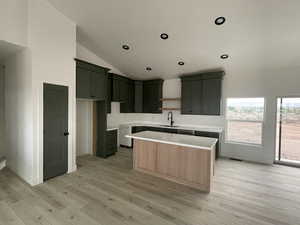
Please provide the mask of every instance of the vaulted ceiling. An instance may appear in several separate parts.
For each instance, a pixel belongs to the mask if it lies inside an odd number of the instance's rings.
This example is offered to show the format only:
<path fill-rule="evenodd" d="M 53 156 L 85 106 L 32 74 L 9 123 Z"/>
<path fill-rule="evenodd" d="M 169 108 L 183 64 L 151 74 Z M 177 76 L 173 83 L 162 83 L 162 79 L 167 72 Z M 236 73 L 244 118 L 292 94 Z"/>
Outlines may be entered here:
<path fill-rule="evenodd" d="M 227 70 L 235 69 L 248 70 L 287 68 L 299 66 L 300 58 L 299 45 L 300 35 L 300 0 L 182 0 L 49 0 L 54 6 L 78 25 L 78 32 L 77 37 L 79 42 L 126 74 L 135 78 L 146 79 L 155 77 L 168 78 L 178 77 L 178 75 L 192 73 L 199 71 L 220 68 Z M 219 15 L 225 17 L 226 21 L 222 26 L 216 26 L 214 22 Z M 160 33 L 167 33 L 169 37 L 166 41 L 160 38 Z M 229 58 L 224 60 L 219 57 L 223 54 L 228 54 Z M 130 50 L 121 49 L 124 44 L 130 46 Z M 179 66 L 178 61 L 185 61 L 185 66 Z M 147 71 L 145 67 L 151 67 L 152 71 Z"/>
<path fill-rule="evenodd" d="M 16 45 L 0 40 L 0 64 L 1 62 L 1 61 L 18 51 L 22 49 L 22 47 Z"/>

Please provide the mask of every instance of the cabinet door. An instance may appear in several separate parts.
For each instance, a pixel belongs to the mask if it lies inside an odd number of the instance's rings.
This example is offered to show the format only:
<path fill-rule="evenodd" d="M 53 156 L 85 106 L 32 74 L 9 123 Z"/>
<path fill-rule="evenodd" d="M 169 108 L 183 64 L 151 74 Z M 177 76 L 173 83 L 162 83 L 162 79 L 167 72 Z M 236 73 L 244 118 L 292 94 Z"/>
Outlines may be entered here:
<path fill-rule="evenodd" d="M 120 86 L 120 113 L 128 113 L 129 111 L 129 86 L 127 81 L 123 81 L 123 80 L 119 82 Z"/>
<path fill-rule="evenodd" d="M 90 71 L 83 69 L 77 66 L 76 71 L 76 94 L 77 98 L 88 98 L 88 100 L 91 96 L 90 89 L 90 78 L 91 76 Z"/>
<path fill-rule="evenodd" d="M 120 100 L 120 90 L 119 79 L 115 76 L 113 77 L 112 86 L 112 101 L 119 102 Z"/>
<path fill-rule="evenodd" d="M 221 79 L 210 79 L 206 80 L 203 80 L 202 100 L 202 106 L 203 104 L 202 110 L 202 114 L 207 115 L 220 115 L 220 111 L 221 93 Z"/>
<path fill-rule="evenodd" d="M 143 112 L 146 113 L 162 113 L 162 103 L 160 99 L 162 98 L 162 83 L 160 82 L 148 82 L 150 83 L 145 82 L 143 86 Z"/>
<path fill-rule="evenodd" d="M 108 130 L 106 134 L 107 138 L 107 148 L 109 149 L 113 149 L 111 148 L 117 149 L 117 130 L 110 130 L 109 132 Z"/>
<path fill-rule="evenodd" d="M 111 109 L 112 93 L 112 79 L 110 76 L 107 80 L 107 113 L 111 113 Z"/>
<path fill-rule="evenodd" d="M 126 101 L 128 98 L 128 83 L 126 79 L 120 79 L 119 82 L 119 91 L 120 93 L 119 100 L 122 102 Z"/>
<path fill-rule="evenodd" d="M 202 101 L 202 97 L 203 81 L 201 80 L 196 80 L 192 82 L 192 114 L 195 115 L 201 115 L 202 113 L 203 102 Z"/>
<path fill-rule="evenodd" d="M 127 112 L 129 113 L 133 113 L 134 111 L 134 84 L 132 80 L 129 80 L 128 85 L 128 98 L 127 103 L 128 101 L 128 108 Z"/>
<path fill-rule="evenodd" d="M 143 112 L 146 113 L 151 113 L 152 108 L 151 104 L 153 100 L 152 99 L 152 95 L 151 86 L 149 85 L 144 84 L 143 89 Z"/>
<path fill-rule="evenodd" d="M 182 96 L 181 109 L 181 113 L 184 114 L 192 114 L 193 106 L 193 89 L 192 91 L 193 86 L 192 81 L 182 81 Z"/>
<path fill-rule="evenodd" d="M 143 111 L 143 85 L 142 81 L 135 81 L 134 94 L 134 112 L 137 113 L 142 113 Z"/>
<path fill-rule="evenodd" d="M 151 111 L 153 112 L 151 113 L 162 113 L 162 100 L 161 102 L 162 94 L 162 83 L 158 83 L 158 84 L 153 85 L 153 96 L 152 107 L 153 107 Z"/>
<path fill-rule="evenodd" d="M 104 71 L 95 72 L 91 72 L 91 97 L 94 98 L 103 100 L 106 99 L 107 93 L 107 88 L 106 90 L 107 84 L 107 76 L 105 71 L 103 70 Z"/>

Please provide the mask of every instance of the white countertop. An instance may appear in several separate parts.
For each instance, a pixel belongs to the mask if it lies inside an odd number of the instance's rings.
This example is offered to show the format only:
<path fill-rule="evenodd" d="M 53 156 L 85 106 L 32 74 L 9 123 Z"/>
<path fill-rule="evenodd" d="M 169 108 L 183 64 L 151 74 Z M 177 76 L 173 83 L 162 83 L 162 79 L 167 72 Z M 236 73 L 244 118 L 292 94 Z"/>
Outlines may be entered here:
<path fill-rule="evenodd" d="M 159 124 L 143 122 L 135 122 L 133 123 L 128 123 L 119 125 L 122 126 L 147 126 L 165 128 L 174 129 L 191 130 L 209 132 L 221 133 L 223 132 L 223 128 L 222 127 L 210 126 L 198 126 L 180 125 L 176 125 L 172 127 L 164 126 L 163 125 L 165 124 Z M 166 123 L 165 125 L 167 125 Z"/>
<path fill-rule="evenodd" d="M 217 143 L 218 139 L 212 138 L 203 137 L 178 134 L 160 132 L 144 131 L 142 132 L 137 133 L 130 135 L 126 135 L 127 138 L 131 138 L 140 140 L 156 142 L 177 145 L 187 147 L 202 149 L 207 150 L 212 150 L 216 143 Z"/>
<path fill-rule="evenodd" d="M 118 130 L 120 128 L 116 127 L 107 127 L 107 131 Z"/>

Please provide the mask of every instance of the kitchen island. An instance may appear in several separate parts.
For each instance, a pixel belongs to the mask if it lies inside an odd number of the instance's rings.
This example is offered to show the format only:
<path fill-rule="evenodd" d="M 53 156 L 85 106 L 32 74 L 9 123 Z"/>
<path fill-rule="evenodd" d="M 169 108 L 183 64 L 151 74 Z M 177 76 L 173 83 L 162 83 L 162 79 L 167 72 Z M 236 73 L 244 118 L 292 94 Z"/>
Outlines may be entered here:
<path fill-rule="evenodd" d="M 163 178 L 198 189 L 203 191 L 210 192 L 213 173 L 214 173 L 215 149 L 218 139 L 212 138 L 166 133 L 149 131 L 145 131 L 125 136 L 134 139 L 133 152 L 133 168 L 138 171 Z"/>

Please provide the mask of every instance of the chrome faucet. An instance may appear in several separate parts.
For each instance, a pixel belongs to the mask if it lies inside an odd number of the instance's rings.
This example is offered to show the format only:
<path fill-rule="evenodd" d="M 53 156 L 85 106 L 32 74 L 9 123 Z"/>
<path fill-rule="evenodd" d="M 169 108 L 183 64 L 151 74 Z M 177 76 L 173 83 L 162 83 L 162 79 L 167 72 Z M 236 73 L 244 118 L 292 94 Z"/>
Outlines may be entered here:
<path fill-rule="evenodd" d="M 174 123 L 173 116 L 173 112 L 171 111 L 169 112 L 168 113 L 168 122 L 170 119 L 170 126 L 172 127 Z"/>

